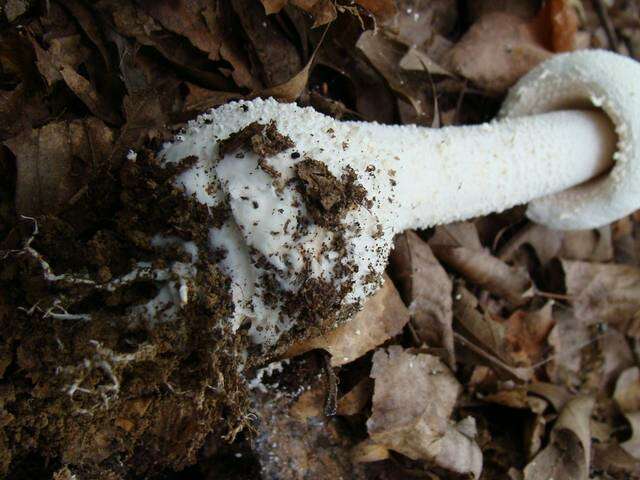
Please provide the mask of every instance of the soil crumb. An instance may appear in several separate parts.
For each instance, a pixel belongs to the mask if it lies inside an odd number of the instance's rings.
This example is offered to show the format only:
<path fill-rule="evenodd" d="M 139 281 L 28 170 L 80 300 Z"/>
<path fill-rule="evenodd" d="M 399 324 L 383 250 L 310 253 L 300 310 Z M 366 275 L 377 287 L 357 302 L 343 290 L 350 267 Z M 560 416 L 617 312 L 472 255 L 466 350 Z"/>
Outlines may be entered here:
<path fill-rule="evenodd" d="M 350 167 L 346 168 L 341 179 L 335 177 L 323 162 L 308 158 L 296 164 L 296 175 L 299 180 L 300 191 L 309 212 L 315 223 L 326 228 L 335 228 L 346 213 L 351 209 L 366 202 L 366 189 L 360 185 L 356 183 L 356 174 Z"/>
<path fill-rule="evenodd" d="M 272 156 L 294 147 L 294 143 L 289 137 L 278 132 L 275 121 L 271 121 L 268 125 L 252 122 L 241 130 L 230 135 L 227 139 L 219 141 L 219 155 L 221 158 L 241 148 L 248 148 L 262 159 Z"/>

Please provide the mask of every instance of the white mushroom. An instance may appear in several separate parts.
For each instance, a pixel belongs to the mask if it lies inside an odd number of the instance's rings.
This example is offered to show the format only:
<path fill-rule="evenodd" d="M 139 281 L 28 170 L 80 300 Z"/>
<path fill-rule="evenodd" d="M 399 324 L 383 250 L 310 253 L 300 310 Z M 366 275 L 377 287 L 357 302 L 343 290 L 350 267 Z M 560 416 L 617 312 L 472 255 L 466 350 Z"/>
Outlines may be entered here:
<path fill-rule="evenodd" d="M 227 251 L 219 266 L 230 278 L 235 309 L 233 323 L 236 329 L 247 317 L 252 321 L 250 333 L 256 343 L 271 344 L 296 322 L 313 321 L 313 314 L 334 317 L 336 321 L 349 317 L 380 284 L 394 235 L 408 228 L 423 228 L 502 210 L 540 198 L 530 204 L 528 214 L 536 221 L 555 228 L 589 228 L 606 224 L 640 207 L 640 65 L 626 58 L 598 50 L 556 56 L 538 67 L 517 84 L 507 98 L 498 120 L 484 125 L 433 129 L 411 126 L 391 126 L 362 122 L 340 122 L 310 109 L 276 102 L 272 99 L 230 103 L 202 115 L 160 153 L 166 162 L 177 162 L 188 156 L 196 155 L 199 161 L 176 180 L 186 192 L 211 207 L 224 205 L 231 213 L 222 227 L 210 229 L 210 247 Z M 254 147 L 239 141 L 220 158 L 218 144 L 250 125 L 253 132 Z M 282 143 L 274 156 L 261 151 L 259 143 L 273 141 L 274 130 L 292 141 Z M 270 133 L 252 122 L 266 125 L 274 121 Z"/>

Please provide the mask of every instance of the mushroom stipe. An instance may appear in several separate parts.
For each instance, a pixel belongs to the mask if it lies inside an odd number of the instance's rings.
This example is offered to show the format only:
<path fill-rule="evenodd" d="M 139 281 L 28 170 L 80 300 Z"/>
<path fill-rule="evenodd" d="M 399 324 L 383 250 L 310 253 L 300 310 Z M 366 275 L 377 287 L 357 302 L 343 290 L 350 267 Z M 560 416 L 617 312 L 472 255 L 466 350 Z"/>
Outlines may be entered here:
<path fill-rule="evenodd" d="M 230 278 L 234 310 L 231 322 L 234 330 L 250 322 L 250 336 L 256 344 L 271 345 L 296 323 L 314 321 L 314 314 L 334 322 L 348 318 L 379 287 L 395 234 L 411 228 L 418 229 L 499 211 L 530 201 L 529 217 L 552 228 L 571 229 L 599 227 L 628 214 L 640 206 L 640 65 L 632 60 L 604 51 L 586 51 L 555 56 L 532 71 L 512 89 L 497 120 L 483 125 L 433 129 L 362 122 L 340 122 L 310 109 L 263 99 L 230 103 L 201 115 L 159 153 L 166 165 L 194 155 L 199 160 L 177 178 L 177 185 L 204 205 L 229 211 L 223 225 L 209 229 L 210 250 L 225 252 L 218 266 Z M 280 141 L 278 149 L 257 149 L 270 139 L 262 138 L 267 130 Z"/>

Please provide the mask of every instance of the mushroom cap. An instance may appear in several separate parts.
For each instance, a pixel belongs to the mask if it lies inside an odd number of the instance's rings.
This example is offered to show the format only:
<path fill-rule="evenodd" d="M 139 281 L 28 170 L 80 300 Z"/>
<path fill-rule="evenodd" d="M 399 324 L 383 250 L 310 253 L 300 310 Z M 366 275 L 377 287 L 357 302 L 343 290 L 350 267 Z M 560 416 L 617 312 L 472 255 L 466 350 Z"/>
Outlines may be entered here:
<path fill-rule="evenodd" d="M 596 228 L 610 223 L 631 213 L 640 207 L 640 63 L 626 57 L 602 50 L 588 50 L 558 55 L 543 63 L 523 77 L 510 91 L 499 114 L 502 118 L 524 116 L 565 109 L 600 109 L 605 112 L 612 122 L 618 137 L 617 151 L 614 155 L 614 166 L 608 173 L 574 188 L 530 202 L 527 213 L 530 219 L 551 228 L 564 230 Z"/>

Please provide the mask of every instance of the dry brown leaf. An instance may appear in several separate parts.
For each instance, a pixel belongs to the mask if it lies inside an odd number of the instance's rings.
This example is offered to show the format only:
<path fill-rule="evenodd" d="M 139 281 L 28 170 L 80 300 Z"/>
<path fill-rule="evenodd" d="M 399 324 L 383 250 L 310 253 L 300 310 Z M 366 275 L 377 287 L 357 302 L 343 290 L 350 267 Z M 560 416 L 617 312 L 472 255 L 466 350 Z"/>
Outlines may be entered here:
<path fill-rule="evenodd" d="M 511 14 L 526 20 L 532 19 L 540 9 L 540 3 L 536 0 L 468 0 L 468 14 L 471 19 L 475 20 L 487 14 L 492 13 L 499 12 Z"/>
<path fill-rule="evenodd" d="M 553 478 L 567 480 L 585 480 L 589 478 L 590 456 L 591 447 L 590 418 L 595 401 L 589 397 L 576 397 L 568 402 L 563 409 L 552 431 L 549 445 L 536 456 L 525 468 L 525 480 L 548 480 Z"/>
<path fill-rule="evenodd" d="M 389 450 L 385 447 L 374 442 L 370 439 L 365 439 L 354 447 L 351 452 L 353 462 L 358 463 L 367 463 L 381 461 L 389 458 L 390 456 Z"/>
<path fill-rule="evenodd" d="M 141 2 L 145 11 L 166 29 L 184 37 L 190 41 L 193 46 L 206 53 L 211 60 L 217 61 L 220 57 L 219 53 L 222 42 L 220 28 L 216 23 L 204 20 L 207 16 L 215 18 L 216 13 L 210 3 L 204 0 L 182 0 L 178 2 L 165 2 L 147 1 Z"/>
<path fill-rule="evenodd" d="M 41 72 L 49 85 L 53 85 L 57 81 L 62 80 L 69 88 L 86 106 L 93 114 L 110 124 L 116 125 L 121 123 L 121 119 L 114 109 L 114 107 L 101 97 L 96 91 L 91 82 L 75 71 L 73 67 L 67 64 L 60 58 L 55 55 L 55 50 L 51 52 L 43 50 L 35 41 L 32 42 L 37 58 L 37 64 Z"/>
<path fill-rule="evenodd" d="M 167 117 L 160 102 L 162 93 L 154 88 L 148 88 L 143 90 L 130 92 L 123 100 L 123 105 L 126 117 L 126 123 L 121 127 L 109 160 L 121 160 L 129 149 L 136 149 L 144 139 L 151 136 L 153 131 L 165 124 Z"/>
<path fill-rule="evenodd" d="M 609 478 L 620 479 L 620 480 L 632 478 L 640 478 L 640 462 L 635 458 L 630 455 L 616 443 L 602 445 L 596 443 L 593 447 L 593 455 L 592 468 L 609 475 L 611 477 L 600 477 L 604 479 Z"/>
<path fill-rule="evenodd" d="M 65 0 L 64 4 L 64 8 L 68 10 L 72 16 L 78 23 L 86 35 L 96 47 L 99 51 L 106 68 L 110 70 L 110 57 L 101 31 L 90 9 L 81 0 Z M 52 48 L 54 40 L 52 40 Z"/>
<path fill-rule="evenodd" d="M 481 313 L 478 309 L 478 304 L 477 300 L 473 294 L 460 285 L 455 291 L 454 298 L 454 315 L 456 323 L 473 340 L 475 344 L 487 350 L 494 355 L 506 361 L 508 360 L 508 356 L 506 352 L 506 327 L 502 324 L 495 321 L 489 315 Z"/>
<path fill-rule="evenodd" d="M 612 229 L 608 226 L 595 230 L 590 230 L 570 231 L 564 232 L 564 237 L 562 243 L 562 247 L 558 255 L 563 259 L 572 260 L 579 260 L 595 262 L 607 262 L 613 260 L 613 248 L 611 230 Z"/>
<path fill-rule="evenodd" d="M 509 14 L 496 12 L 485 15 L 472 25 L 463 37 L 453 48 L 450 53 L 451 68 L 460 75 L 472 81 L 480 87 L 493 92 L 504 92 L 533 67 L 552 55 L 538 43 L 528 24 L 520 18 Z"/>
<path fill-rule="evenodd" d="M 253 66 L 261 69 L 263 82 L 267 88 L 282 84 L 288 81 L 304 68 L 300 54 L 291 40 L 278 27 L 275 21 L 266 15 L 262 6 L 253 0 L 232 0 L 231 4 L 246 35 L 247 41 L 244 46 L 252 51 L 253 57 L 260 64 Z"/>
<path fill-rule="evenodd" d="M 15 20 L 20 16 L 24 14 L 28 11 L 31 2 L 27 0 L 7 0 L 4 4 L 2 11 L 6 17 L 9 22 L 13 22 Z"/>
<path fill-rule="evenodd" d="M 549 402 L 557 412 L 560 412 L 571 398 L 570 392 L 563 386 L 545 382 L 535 382 L 528 385 L 529 392 L 533 393 L 549 401 Z"/>
<path fill-rule="evenodd" d="M 640 460 L 640 412 L 637 411 L 632 413 L 625 413 L 625 416 L 631 427 L 632 431 L 632 436 L 627 440 L 621 443 L 620 447 L 624 449 L 626 452 L 637 460 Z"/>
<path fill-rule="evenodd" d="M 404 70 L 422 72 L 426 70 L 432 75 L 441 75 L 452 76 L 451 72 L 446 69 L 437 63 L 421 50 L 415 47 L 411 47 L 402 58 L 399 63 L 400 68 Z"/>
<path fill-rule="evenodd" d="M 443 348 L 446 353 L 446 362 L 453 368 L 455 364 L 455 359 L 452 323 L 452 293 L 453 287 L 450 278 L 434 256 L 428 244 L 421 239 L 416 233 L 409 231 L 395 238 L 395 247 L 390 258 L 390 265 L 397 280 L 402 297 L 409 306 L 412 317 L 412 324 L 420 340 L 430 346 Z"/>
<path fill-rule="evenodd" d="M 555 230 L 551 230 L 541 225 L 533 223 L 528 223 L 525 227 L 521 229 L 502 246 L 499 251 L 497 256 L 502 260 L 508 262 L 512 261 L 520 248 L 524 245 L 528 245 L 532 247 L 542 265 L 546 265 L 549 261 L 556 257 L 562 245 L 563 232 Z"/>
<path fill-rule="evenodd" d="M 588 386 L 600 392 L 606 393 L 610 392 L 613 388 L 617 379 L 621 373 L 636 363 L 635 357 L 629 345 L 628 339 L 620 332 L 614 329 L 609 329 L 598 338 L 597 346 L 600 358 L 598 359 L 599 367 L 596 371 L 590 372 L 587 376 Z"/>
<path fill-rule="evenodd" d="M 475 421 L 467 420 L 456 426 L 450 418 L 461 388 L 454 376 L 438 357 L 427 354 L 415 354 L 404 350 L 399 346 L 391 346 L 387 351 L 379 350 L 374 354 L 371 375 L 375 380 L 372 415 L 366 424 L 371 438 L 375 442 L 411 458 L 426 460 L 456 473 L 472 473 L 478 479 L 482 468 L 482 453 L 473 439 L 475 432 Z"/>
<path fill-rule="evenodd" d="M 417 116 L 419 123 L 430 122 L 429 114 L 432 113 L 428 110 L 430 103 L 425 93 L 425 84 L 401 69 L 399 65 L 407 49 L 396 41 L 390 38 L 382 31 L 365 31 L 359 37 L 356 46 L 366 57 L 376 70 L 384 77 L 390 88 L 398 94 L 403 99 L 411 104 Z"/>
<path fill-rule="evenodd" d="M 108 16 L 114 24 L 116 31 L 108 31 L 109 39 L 117 43 L 122 41 L 118 36 L 123 38 L 131 37 L 141 44 L 155 49 L 183 74 L 199 82 L 202 86 L 212 89 L 228 91 L 233 89 L 233 84 L 220 71 L 211 71 L 211 61 L 206 55 L 179 36 L 163 29 L 157 21 L 140 8 L 132 4 L 111 0 L 105 0 L 95 5 L 102 15 Z M 121 62 L 138 62 L 136 58 L 127 58 L 121 54 Z M 160 79 L 154 78 L 155 81 L 166 82 L 170 77 L 162 74 Z M 129 54 L 137 56 L 135 50 Z"/>
<path fill-rule="evenodd" d="M 387 32 L 399 41 L 408 46 L 419 46 L 425 48 L 427 53 L 432 53 L 432 46 L 445 36 L 449 35 L 455 29 L 458 18 L 458 3 L 454 0 L 397 0 L 398 7 L 397 14 L 391 17 L 384 23 L 384 27 Z"/>
<path fill-rule="evenodd" d="M 521 305 L 527 301 L 525 294 L 531 287 L 531 281 L 527 272 L 522 268 L 510 266 L 503 262 L 486 251 L 477 251 L 462 247 L 453 247 L 432 245 L 433 251 L 437 258 L 458 272 L 471 282 L 506 300 L 512 305 L 517 306 Z"/>
<path fill-rule="evenodd" d="M 576 43 L 576 37 L 579 21 L 574 1 L 570 0 L 549 0 L 544 3 L 532 25 L 539 37 L 547 48 L 555 52 L 565 52 L 574 50 Z"/>
<path fill-rule="evenodd" d="M 397 13 L 398 9 L 395 0 L 355 0 L 355 2 L 366 10 L 372 13 L 378 20 L 378 21 L 382 21 L 391 17 Z"/>
<path fill-rule="evenodd" d="M 98 119 L 92 118 L 83 121 L 77 120 L 70 122 L 57 122 L 48 124 L 41 128 L 27 131 L 5 142 L 6 146 L 13 152 L 17 159 L 16 208 L 19 214 L 31 216 L 55 212 L 76 194 L 86 179 L 80 175 L 78 170 L 105 158 L 110 151 L 113 140 L 113 132 Z"/>
<path fill-rule="evenodd" d="M 471 293 L 459 284 L 454 291 L 454 322 L 455 327 L 454 338 L 462 349 L 458 350 L 457 358 L 461 363 L 471 365 L 489 365 L 499 377 L 521 381 L 530 381 L 534 371 L 527 367 L 514 367 L 514 361 L 506 351 L 506 328 L 503 324 L 496 321 L 487 313 L 483 313 L 478 310 L 478 301 Z"/>
<path fill-rule="evenodd" d="M 617 380 L 613 397 L 620 410 L 621 410 L 631 427 L 632 435 L 629 439 L 621 443 L 620 447 L 630 455 L 640 461 L 640 370 L 636 365 L 622 372 Z"/>
<path fill-rule="evenodd" d="M 328 29 L 328 27 L 324 31 L 314 51 L 310 57 L 306 65 L 295 75 L 284 83 L 265 89 L 254 95 L 265 97 L 273 97 L 284 102 L 295 102 L 302 94 L 307 86 L 311 69 L 315 62 L 316 56 L 323 42 Z"/>
<path fill-rule="evenodd" d="M 355 415 L 361 412 L 370 400 L 373 389 L 373 383 L 370 378 L 367 377 L 359 382 L 350 390 L 337 400 L 337 415 Z"/>
<path fill-rule="evenodd" d="M 528 419 L 526 422 L 524 430 L 525 451 L 528 460 L 530 460 L 541 450 L 543 438 L 545 434 L 547 423 L 546 416 L 539 414 L 537 414 Z"/>
<path fill-rule="evenodd" d="M 517 358 L 531 366 L 542 360 L 546 344 L 546 339 L 555 323 L 553 316 L 553 303 L 551 300 L 538 310 L 530 312 L 519 310 L 513 313 L 506 321 L 506 340 L 511 358 Z"/>
<path fill-rule="evenodd" d="M 580 318 L 582 322 L 589 324 L 602 322 L 614 326 L 624 332 L 633 319 L 637 317 L 640 307 L 640 269 L 624 265 L 591 263 L 575 261 L 563 261 L 562 265 L 565 272 L 567 291 L 571 298 L 571 302 L 574 307 L 576 316 Z"/>
<path fill-rule="evenodd" d="M 485 402 L 501 405 L 512 408 L 524 409 L 529 407 L 529 403 L 526 389 L 522 386 L 517 386 L 514 388 L 506 388 L 487 395 L 482 395 L 481 399 Z"/>
<path fill-rule="evenodd" d="M 305 421 L 311 418 L 324 416 L 324 407 L 326 396 L 326 390 L 320 382 L 317 385 L 303 392 L 292 404 L 289 411 L 291 416 L 298 420 Z"/>
<path fill-rule="evenodd" d="M 623 371 L 620 375 L 617 380 L 613 397 L 622 412 L 633 412 L 640 411 L 640 368 L 634 366 Z"/>
<path fill-rule="evenodd" d="M 313 349 L 323 349 L 332 354 L 331 365 L 337 366 L 349 363 L 398 334 L 409 320 L 409 313 L 390 279 L 386 278 L 383 287 L 365 302 L 364 308 L 353 319 L 322 336 L 310 339 L 291 346 L 286 355 L 290 357 L 298 355 Z"/>
<path fill-rule="evenodd" d="M 428 242 L 432 247 L 442 247 L 446 246 L 455 247 L 464 247 L 473 250 L 481 251 L 483 248 L 476 226 L 471 222 L 458 222 L 449 224 L 437 226 L 433 235 Z"/>
<path fill-rule="evenodd" d="M 288 0 L 261 0 L 266 14 L 269 15 L 277 13 L 288 4 Z"/>

